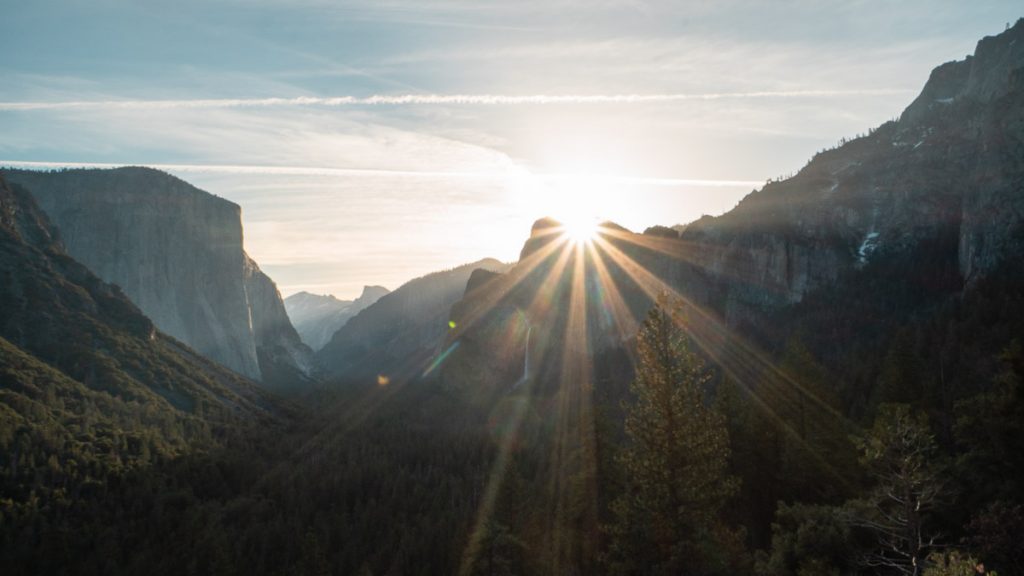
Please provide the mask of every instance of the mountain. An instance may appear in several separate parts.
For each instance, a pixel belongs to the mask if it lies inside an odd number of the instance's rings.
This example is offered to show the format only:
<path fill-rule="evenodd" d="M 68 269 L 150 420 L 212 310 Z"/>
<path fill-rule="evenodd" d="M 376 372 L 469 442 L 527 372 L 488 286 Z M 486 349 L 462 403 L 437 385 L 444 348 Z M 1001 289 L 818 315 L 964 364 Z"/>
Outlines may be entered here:
<path fill-rule="evenodd" d="M 489 415 L 488 425 L 506 442 L 508 462 L 528 480 L 516 479 L 497 522 L 522 523 L 516 534 L 530 552 L 559 544 L 565 531 L 580 530 L 579 548 L 553 551 L 558 559 L 578 552 L 582 567 L 606 534 L 585 531 L 644 490 L 629 478 L 651 466 L 667 475 L 654 491 L 670 484 L 675 464 L 652 464 L 657 457 L 624 468 L 614 461 L 638 445 L 665 441 L 660 432 L 638 420 L 657 412 L 638 400 L 637 390 L 656 378 L 698 381 L 705 400 L 724 419 L 731 445 L 730 473 L 740 481 L 737 494 L 723 515 L 722 527 L 741 516 L 748 549 L 759 550 L 756 574 L 877 573 L 850 560 L 887 542 L 875 533 L 866 546 L 849 516 L 885 483 L 878 468 L 864 467 L 855 444 L 878 434 L 897 410 L 913 415 L 941 467 L 949 500 L 920 522 L 945 545 L 965 547 L 1014 573 L 1024 523 L 1002 514 L 1004 509 L 1020 510 L 1022 388 L 1024 327 L 1024 19 L 998 36 L 981 40 L 973 57 L 940 66 L 901 118 L 816 155 L 794 176 L 753 191 L 733 211 L 670 229 L 653 228 L 640 235 L 606 222 L 591 242 L 575 243 L 556 220 L 536 221 L 517 263 L 502 274 L 475 274 L 448 316 L 453 326 L 422 365 L 429 367 L 430 383 Z M 671 317 L 707 369 L 680 366 L 670 352 L 676 338 L 661 330 L 655 346 L 638 352 L 637 330 L 661 295 L 681 312 Z M 810 553 L 797 563 L 806 536 L 829 524 L 847 532 L 829 561 Z M 608 572 L 678 572 L 628 558 Z M 646 547 L 650 523 L 640 521 L 632 535 Z M 525 493 L 536 499 L 532 513 L 519 503 Z M 638 363 L 646 367 L 647 382 L 634 380 Z M 563 528 L 547 532 L 532 527 L 547 522 Z M 994 533 L 1005 526 L 1011 536 L 1002 540 Z M 658 400 L 671 417 L 675 404 Z M 743 569 L 721 569 L 707 573 L 743 573 Z"/>
<path fill-rule="evenodd" d="M 284 303 L 287 314 L 303 342 L 315 351 L 320 350 L 347 321 L 361 311 L 374 303 L 389 292 L 386 288 L 379 286 L 364 286 L 363 293 L 354 301 L 340 300 L 331 295 L 318 295 L 303 291 L 285 298 Z"/>
<path fill-rule="evenodd" d="M 577 254 L 550 219 L 537 221 L 518 264 L 483 290 L 469 290 L 451 316 L 459 327 L 439 349 L 460 343 L 441 371 L 450 384 L 470 388 L 484 381 L 510 387 L 522 376 L 528 328 L 535 369 L 555 381 L 564 356 L 556 345 L 566 337 L 574 271 L 582 273 L 588 354 L 600 363 L 609 351 L 625 354 L 623 344 L 660 291 L 681 295 L 703 322 L 695 322 L 696 338 L 717 356 L 734 334 L 743 334 L 763 349 L 778 350 L 788 328 L 801 327 L 807 337 L 824 332 L 843 335 L 839 341 L 813 338 L 834 363 L 848 357 L 855 342 L 880 333 L 865 322 L 899 325 L 961 300 L 989 277 L 1001 283 L 1024 253 L 1024 24 L 1023 19 L 1002 34 L 981 40 L 974 55 L 936 68 L 922 92 L 898 119 L 815 156 L 793 177 L 769 184 L 745 197 L 733 211 L 673 228 L 655 227 L 640 236 L 608 223 L 584 254 Z M 543 308 L 533 302 L 539 293 L 555 300 Z M 828 327 L 823 302 L 833 304 Z M 544 350 L 551 359 L 549 366 L 539 357 Z M 861 312 L 846 319 L 843 310 Z M 865 350 L 880 345 L 864 342 Z"/>
<path fill-rule="evenodd" d="M 317 360 L 329 373 L 346 380 L 364 380 L 383 375 L 391 379 L 402 379 L 419 373 L 425 366 L 424 361 L 439 352 L 438 348 L 448 330 L 448 313 L 452 305 L 461 298 L 471 274 L 478 269 L 504 271 L 508 266 L 494 259 L 485 259 L 449 270 L 430 274 L 410 281 L 380 299 L 357 314 L 335 332 L 331 339 L 316 355 Z"/>
<path fill-rule="evenodd" d="M 1024 164 L 1020 151 L 1024 113 L 1024 21 L 1002 34 L 981 40 L 974 55 L 962 61 L 947 63 L 934 70 L 921 94 L 896 121 L 887 122 L 867 135 L 816 155 L 794 178 L 768 184 L 724 216 L 695 221 L 682 232 L 683 241 L 702 246 L 697 255 L 703 268 L 720 277 L 726 272 L 739 276 L 747 285 L 730 290 L 730 314 L 742 314 L 744 309 L 798 302 L 813 289 L 833 283 L 843 271 L 860 267 L 884 252 L 907 254 L 935 242 L 955 246 L 959 278 L 970 284 L 998 267 L 1004 255 L 1019 253 L 1024 245 L 1019 230 L 1024 200 L 1020 193 Z"/>
<path fill-rule="evenodd" d="M 21 482 L 31 482 L 30 461 L 44 461 L 54 455 L 67 466 L 50 476 L 67 481 L 77 473 L 97 478 L 121 468 L 146 464 L 149 458 L 185 452 L 191 442 L 210 437 L 211 431 L 242 418 L 262 418 L 275 411 L 274 404 L 256 384 L 208 360 L 158 330 L 116 287 L 102 281 L 66 253 L 54 229 L 26 191 L 0 179 L 0 318 L 0 450 L 15 457 L 3 460 L 3 497 L 22 497 Z M 77 472 L 66 464 L 75 452 L 79 458 Z"/>
<path fill-rule="evenodd" d="M 117 559 L 93 557 L 92 539 L 112 531 L 137 532 L 109 519 L 108 514 L 125 510 L 121 503 L 147 493 L 167 495 L 175 489 L 159 484 L 170 462 L 182 461 L 218 448 L 223 439 L 251 429 L 276 430 L 289 413 L 254 382 L 211 361 L 160 331 L 117 287 L 104 282 L 66 253 L 57 233 L 27 191 L 0 178 L 0 454 L 0 513 L 3 517 L 0 552 L 5 564 L 20 573 L 62 573 L 73 565 L 87 573 L 110 572 L 103 564 Z"/>
<path fill-rule="evenodd" d="M 38 392 L 51 376 L 85 394 L 105 393 L 110 398 L 158 405 L 186 414 L 260 414 L 273 405 L 252 381 L 209 361 L 181 343 L 161 333 L 117 287 L 103 282 L 66 253 L 58 234 L 27 191 L 0 178 L 0 279 L 0 338 L 11 355 L 0 356 L 7 365 L 21 364 L 44 376 L 28 389 Z M 3 373 L 4 386 L 29 385 L 21 380 L 17 371 Z"/>
<path fill-rule="evenodd" d="M 54 172 L 6 170 L 7 179 L 27 189 L 58 229 L 70 255 L 108 282 L 115 283 L 163 331 L 227 367 L 250 378 L 263 380 L 270 388 L 291 385 L 290 376 L 306 377 L 309 372 L 311 355 L 288 320 L 276 286 L 245 253 L 239 207 L 165 173 L 147 168 L 122 168 L 110 170 L 65 170 Z"/>

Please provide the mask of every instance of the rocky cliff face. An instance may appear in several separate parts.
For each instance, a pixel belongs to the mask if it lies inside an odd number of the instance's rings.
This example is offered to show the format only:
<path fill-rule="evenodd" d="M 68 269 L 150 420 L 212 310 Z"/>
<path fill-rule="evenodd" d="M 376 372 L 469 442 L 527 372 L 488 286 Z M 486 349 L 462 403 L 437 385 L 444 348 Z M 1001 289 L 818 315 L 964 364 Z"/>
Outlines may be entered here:
<path fill-rule="evenodd" d="M 486 259 L 449 270 L 435 273 L 413 280 L 384 296 L 352 318 L 337 331 L 327 345 L 316 354 L 319 363 L 338 378 L 352 381 L 374 379 L 378 375 L 385 375 L 391 380 L 399 380 L 420 374 L 426 367 L 425 361 L 436 354 L 449 329 L 449 309 L 462 297 L 471 274 L 478 269 L 505 271 L 508 266 L 496 260 Z"/>
<path fill-rule="evenodd" d="M 982 39 L 974 56 L 937 67 L 924 89 L 898 121 L 886 123 L 869 134 L 817 155 L 795 177 L 766 185 L 763 190 L 750 195 L 728 214 L 691 223 L 680 233 L 683 241 L 701 248 L 695 252 L 700 265 L 718 279 L 728 278 L 730 309 L 741 315 L 747 310 L 798 302 L 810 291 L 833 282 L 843 270 L 864 265 L 876 255 L 887 252 L 906 252 L 928 243 L 942 243 L 954 238 L 964 282 L 970 284 L 998 266 L 1004 254 L 1024 249 L 1020 230 L 1024 209 L 1024 23 L 1024 19 L 999 36 Z"/>
<path fill-rule="evenodd" d="M 318 295 L 305 292 L 294 294 L 283 300 L 286 310 L 291 321 L 303 342 L 315 351 L 320 350 L 343 325 L 351 318 L 390 292 L 386 288 L 379 286 L 365 286 L 360 297 L 352 301 L 340 300 L 330 295 Z"/>
<path fill-rule="evenodd" d="M 262 415 L 273 403 L 252 382 L 197 355 L 156 330 L 152 322 L 115 287 L 103 282 L 65 252 L 55 230 L 27 191 L 9 184 L 0 176 L 0 349 L 0 380 L 10 399 L 24 393 L 38 401 L 44 390 L 75 395 L 75 402 L 97 391 L 106 392 L 104 403 L 112 399 L 114 408 L 130 401 L 169 418 L 183 418 L 187 414 L 202 414 L 213 422 L 230 414 Z M 35 410 L 8 412 L 7 416 L 31 420 L 46 412 Z M 56 420 L 73 417 L 61 407 Z M 159 419 L 145 424 L 158 427 Z M 22 408 L 30 403 L 13 403 Z"/>
<path fill-rule="evenodd" d="M 309 377 L 314 371 L 312 350 L 303 343 L 289 319 L 279 292 L 274 282 L 262 272 L 254 261 L 246 256 L 244 274 L 245 293 L 251 313 L 251 324 L 262 381 L 271 388 L 281 392 L 296 391 L 309 383 Z"/>
<path fill-rule="evenodd" d="M 5 171 L 10 180 L 27 188 L 58 229 L 70 254 L 106 281 L 117 284 L 161 330 L 187 344 L 200 353 L 248 377 L 259 379 L 285 364 L 289 370 L 306 371 L 309 356 L 288 321 L 275 286 L 244 253 L 239 207 L 164 173 L 143 167 L 111 170 L 68 170 L 57 172 Z"/>

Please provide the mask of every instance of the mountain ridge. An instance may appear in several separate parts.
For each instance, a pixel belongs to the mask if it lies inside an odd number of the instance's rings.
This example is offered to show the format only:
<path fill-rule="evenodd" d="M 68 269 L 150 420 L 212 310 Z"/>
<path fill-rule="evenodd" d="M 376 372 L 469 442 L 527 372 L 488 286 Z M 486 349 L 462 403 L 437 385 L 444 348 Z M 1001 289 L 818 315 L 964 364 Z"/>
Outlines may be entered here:
<path fill-rule="evenodd" d="M 579 254 L 559 231 L 559 223 L 547 218 L 537 220 L 523 246 L 521 259 L 507 274 L 471 291 L 452 310 L 452 320 L 459 326 L 438 349 L 459 345 L 442 365 L 440 378 L 452 387 L 467 389 L 512 386 L 522 375 L 528 329 L 533 371 L 552 386 L 562 377 L 557 369 L 564 359 L 556 344 L 565 339 L 575 289 L 550 280 L 561 276 L 567 285 L 578 269 L 583 271 L 588 356 L 603 361 L 602 354 L 625 354 L 637 323 L 661 291 L 678 294 L 701 319 L 698 336 L 713 357 L 730 344 L 729 332 L 756 335 L 762 345 L 772 346 L 778 314 L 791 312 L 811 294 L 825 299 L 839 284 L 869 282 L 868 274 L 886 274 L 874 283 L 891 281 L 919 294 L 918 300 L 907 302 L 906 311 L 925 310 L 956 299 L 1024 251 L 1024 80 L 1024 18 L 1002 34 L 981 40 L 976 56 L 940 67 L 901 118 L 815 156 L 794 176 L 750 193 L 732 211 L 673 228 L 656 228 L 639 235 L 607 222 L 594 242 Z M 935 87 L 956 67 L 953 92 Z M 901 278 L 900 270 L 921 274 L 920 278 Z M 949 94 L 954 94 L 950 103 L 934 101 Z M 538 351 L 551 348 L 547 362 Z M 594 301 L 604 297 L 604 311 Z"/>
<path fill-rule="evenodd" d="M 440 352 L 437 348 L 448 329 L 448 313 L 451 306 L 462 297 L 471 274 L 478 268 L 505 270 L 507 265 L 497 260 L 488 258 L 447 270 L 436 272 L 409 281 L 349 319 L 317 354 L 317 360 L 329 373 L 347 380 L 366 381 L 383 375 L 395 380 L 414 377 L 424 368 L 423 364 L 429 357 Z"/>
<path fill-rule="evenodd" d="M 318 351 L 330 340 L 331 336 L 351 318 L 389 292 L 386 288 L 379 286 L 364 286 L 362 293 L 354 300 L 341 300 L 331 295 L 318 295 L 303 291 L 292 295 L 284 299 L 284 305 L 292 323 L 302 339 L 312 350 Z"/>

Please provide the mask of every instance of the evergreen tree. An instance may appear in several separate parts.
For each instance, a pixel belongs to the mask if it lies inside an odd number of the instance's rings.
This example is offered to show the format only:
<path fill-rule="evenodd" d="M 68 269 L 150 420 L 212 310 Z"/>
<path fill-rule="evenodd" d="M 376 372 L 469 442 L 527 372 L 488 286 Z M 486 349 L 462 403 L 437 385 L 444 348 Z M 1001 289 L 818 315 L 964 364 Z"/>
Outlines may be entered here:
<path fill-rule="evenodd" d="M 778 448 L 779 499 L 789 502 L 799 501 L 839 502 L 853 490 L 849 483 L 856 477 L 856 450 L 848 438 L 848 430 L 827 373 L 800 341 L 793 337 L 788 343 L 777 372 L 768 377 L 766 389 L 761 394 L 772 416 L 768 433 L 778 436 L 774 443 Z"/>
<path fill-rule="evenodd" d="M 729 472 L 740 480 L 740 487 L 737 495 L 730 503 L 726 510 L 726 517 L 731 521 L 745 526 L 750 545 L 754 548 L 765 548 L 771 544 L 771 527 L 781 494 L 782 478 L 781 462 L 782 440 L 778 424 L 763 407 L 759 406 L 750 391 L 740 388 L 732 378 L 726 376 L 716 385 L 714 408 L 724 416 L 731 445 Z"/>
<path fill-rule="evenodd" d="M 756 573 L 765 576 L 795 575 L 800 576 L 836 576 L 853 572 L 856 544 L 851 535 L 851 528 L 841 507 L 799 504 L 789 505 L 780 502 L 773 528 L 770 552 L 758 552 Z"/>
<path fill-rule="evenodd" d="M 922 369 L 913 345 L 912 337 L 908 329 L 903 329 L 896 336 L 886 355 L 882 368 L 882 373 L 880 378 L 882 402 L 891 403 L 921 403 L 926 400 L 924 388 L 922 384 Z"/>
<path fill-rule="evenodd" d="M 1003 367 L 988 390 L 957 404 L 958 421 L 955 428 L 957 441 L 963 451 L 959 464 L 959 473 L 971 490 L 967 500 L 973 505 L 980 504 L 976 500 L 992 497 L 1024 503 L 1024 459 L 1024 348 L 1020 341 L 1014 341 L 998 356 Z"/>
<path fill-rule="evenodd" d="M 615 520 L 610 530 L 612 539 L 608 557 L 610 572 L 625 574 L 709 574 L 726 572 L 728 562 L 733 561 L 738 547 L 737 535 L 724 526 L 720 516 L 725 503 L 737 491 L 737 481 L 728 475 L 729 441 L 723 416 L 704 404 L 704 387 L 709 377 L 701 361 L 689 348 L 682 326 L 684 321 L 680 304 L 669 306 L 666 297 L 661 297 L 648 315 L 638 335 L 636 376 L 631 386 L 635 401 L 627 407 L 625 427 L 629 442 L 619 459 L 625 479 L 625 492 L 611 504 Z"/>
<path fill-rule="evenodd" d="M 511 533 L 506 525 L 491 521 L 482 528 L 484 530 L 480 546 L 480 553 L 474 563 L 470 573 L 474 576 L 510 576 L 516 574 L 522 574 L 524 570 L 523 554 L 524 550 L 523 542 Z"/>
<path fill-rule="evenodd" d="M 877 545 L 861 559 L 865 567 L 911 576 L 921 575 L 926 558 L 938 547 L 939 534 L 929 525 L 929 515 L 947 494 L 944 480 L 945 468 L 925 416 L 915 412 L 907 405 L 893 404 L 881 406 L 872 429 L 860 443 L 863 463 L 875 481 L 874 489 L 864 498 L 849 504 L 854 524 L 865 529 L 874 536 Z"/>

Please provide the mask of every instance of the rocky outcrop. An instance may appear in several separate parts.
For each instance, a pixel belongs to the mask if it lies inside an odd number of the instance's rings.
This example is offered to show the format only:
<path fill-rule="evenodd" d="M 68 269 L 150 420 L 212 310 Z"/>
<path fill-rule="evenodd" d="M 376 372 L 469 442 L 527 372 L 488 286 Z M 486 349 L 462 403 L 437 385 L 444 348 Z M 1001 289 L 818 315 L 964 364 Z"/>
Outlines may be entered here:
<path fill-rule="evenodd" d="M 978 42 L 974 54 L 961 61 L 948 62 L 934 69 L 921 93 L 902 114 L 901 121 L 912 123 L 929 122 L 952 104 L 967 101 L 984 104 L 992 102 L 1018 89 L 1015 83 L 1020 81 L 1018 75 L 1024 61 L 1023 18 L 1004 33 L 984 38 Z"/>
<path fill-rule="evenodd" d="M 303 292 L 293 294 L 284 300 L 285 309 L 291 321 L 303 342 L 315 351 L 321 349 L 342 326 L 351 318 L 390 292 L 386 288 L 379 286 L 364 286 L 362 294 L 354 301 L 340 300 L 331 295 L 319 295 Z"/>
<path fill-rule="evenodd" d="M 309 356 L 288 321 L 275 286 L 244 253 L 239 206 L 196 188 L 168 174 L 145 168 L 123 168 L 112 170 L 66 170 L 55 172 L 5 171 L 9 179 L 27 188 L 58 229 L 70 254 L 107 282 L 115 283 L 164 332 L 184 342 L 202 354 L 250 378 L 264 379 L 265 372 L 279 373 L 279 365 L 305 373 Z"/>
<path fill-rule="evenodd" d="M 532 225 L 529 237 L 520 252 L 520 261 L 522 261 L 552 242 L 557 240 L 559 235 L 562 231 L 562 224 L 554 219 L 548 217 L 539 219 Z"/>
<path fill-rule="evenodd" d="M 445 335 L 449 330 L 449 312 L 453 304 L 462 298 L 470 276 L 476 270 L 505 271 L 508 266 L 494 259 L 486 259 L 449 270 L 435 273 L 412 280 L 386 295 L 353 317 L 335 333 L 330 341 L 316 356 L 320 364 L 338 379 L 349 381 L 366 381 L 383 374 L 391 382 L 419 375 L 428 367 L 429 359 L 440 352 L 437 348 L 445 341 Z"/>

